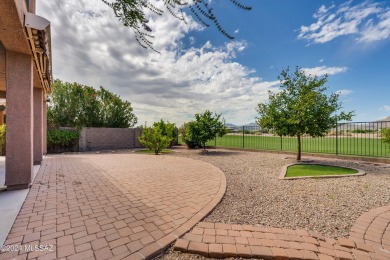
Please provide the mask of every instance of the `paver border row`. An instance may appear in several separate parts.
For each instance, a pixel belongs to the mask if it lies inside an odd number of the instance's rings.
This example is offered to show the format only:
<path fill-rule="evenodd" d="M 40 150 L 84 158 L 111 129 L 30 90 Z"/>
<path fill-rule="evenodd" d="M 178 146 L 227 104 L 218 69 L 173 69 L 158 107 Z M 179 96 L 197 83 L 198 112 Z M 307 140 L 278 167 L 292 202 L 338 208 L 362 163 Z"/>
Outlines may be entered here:
<path fill-rule="evenodd" d="M 360 243 L 364 243 L 390 251 L 390 205 L 372 209 L 359 217 L 351 228 L 350 234 L 350 238 Z"/>
<path fill-rule="evenodd" d="M 199 222 L 197 226 L 193 228 L 191 232 L 186 234 L 183 238 L 177 240 L 173 248 L 174 250 L 189 253 L 199 254 L 207 257 L 220 258 L 236 257 L 251 258 L 274 259 L 310 259 L 314 260 L 339 259 L 351 260 L 356 259 L 362 260 L 367 259 L 383 260 L 390 259 L 390 252 L 378 247 L 356 242 L 352 239 L 340 238 L 338 239 L 328 238 L 315 231 L 296 230 L 277 228 L 269 228 L 260 226 L 227 224 L 219 223 Z"/>

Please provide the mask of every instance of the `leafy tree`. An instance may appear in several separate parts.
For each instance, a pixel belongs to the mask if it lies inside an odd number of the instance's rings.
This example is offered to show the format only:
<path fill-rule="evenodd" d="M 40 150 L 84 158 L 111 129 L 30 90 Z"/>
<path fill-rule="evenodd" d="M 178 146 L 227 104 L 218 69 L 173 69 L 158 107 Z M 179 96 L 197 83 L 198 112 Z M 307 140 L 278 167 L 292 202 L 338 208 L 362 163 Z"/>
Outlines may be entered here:
<path fill-rule="evenodd" d="M 133 109 L 130 102 L 122 100 L 119 96 L 112 93 L 100 86 L 100 91 L 98 91 L 98 97 L 100 101 L 101 107 L 100 111 L 102 126 L 104 127 L 123 128 L 132 127 L 137 122 L 137 118 L 133 113 Z"/>
<path fill-rule="evenodd" d="M 290 73 L 289 68 L 283 70 L 279 78 L 282 90 L 276 93 L 269 92 L 269 101 L 266 103 L 259 103 L 257 109 L 259 116 L 257 123 L 263 128 L 271 129 L 277 134 L 281 136 L 297 136 L 298 148 L 297 160 L 301 160 L 301 136 L 307 134 L 313 137 L 324 137 L 330 129 L 336 126 L 338 121 L 345 120 L 351 120 L 354 112 L 336 114 L 337 111 L 342 108 L 341 103 L 338 101 L 339 95 L 335 93 L 331 93 L 328 97 L 324 92 L 328 89 L 323 85 L 327 82 L 328 75 L 321 77 L 307 75 L 300 67 L 296 67 L 295 73 Z"/>
<path fill-rule="evenodd" d="M 133 109 L 130 102 L 121 100 L 119 96 L 112 93 L 102 87 L 98 90 L 91 87 L 82 85 L 78 83 L 73 83 L 63 82 L 59 80 L 55 80 L 50 98 L 51 100 L 48 106 L 48 121 L 49 127 L 56 127 L 60 126 L 71 127 L 104 127 L 123 128 L 132 127 L 137 122 L 137 118 L 133 113 Z"/>
<path fill-rule="evenodd" d="M 123 25 L 132 29 L 135 33 L 136 39 L 141 46 L 145 48 L 150 48 L 154 50 L 152 46 L 152 41 L 153 36 L 150 34 L 152 30 L 148 25 L 148 20 L 145 15 L 145 11 L 149 10 L 158 15 L 163 15 L 164 11 L 163 9 L 158 7 L 152 3 L 154 1 L 146 0 L 115 0 L 111 1 L 107 0 L 101 0 L 114 10 L 115 15 Z M 188 8 L 194 16 L 198 20 L 206 27 L 210 26 L 210 23 L 214 24 L 220 33 L 230 39 L 235 39 L 232 35 L 226 32 L 220 24 L 209 4 L 210 0 L 191 0 L 187 1 L 179 0 L 164 0 L 163 2 L 165 9 L 167 9 L 170 14 L 180 20 L 185 21 L 183 13 L 183 9 Z M 247 10 L 251 10 L 251 7 L 244 5 L 239 0 L 230 0 L 234 5 L 240 9 Z"/>
<path fill-rule="evenodd" d="M 206 148 L 206 144 L 208 141 L 213 139 L 217 136 L 221 137 L 227 133 L 227 130 L 225 126 L 225 121 L 221 118 L 221 114 L 212 113 L 208 109 L 204 112 L 195 114 L 195 121 L 193 121 L 183 125 L 182 130 L 182 138 L 189 148 L 194 148 L 201 147 Z"/>
<path fill-rule="evenodd" d="M 167 135 L 163 135 L 163 131 L 158 123 L 157 125 L 156 125 L 152 127 L 147 127 L 143 128 L 141 136 L 139 138 L 140 143 L 151 150 L 157 155 L 164 149 L 168 147 L 172 141 L 172 137 Z"/>
<path fill-rule="evenodd" d="M 389 149 L 390 147 L 390 128 L 382 128 L 381 131 L 382 142 L 389 145 Z"/>

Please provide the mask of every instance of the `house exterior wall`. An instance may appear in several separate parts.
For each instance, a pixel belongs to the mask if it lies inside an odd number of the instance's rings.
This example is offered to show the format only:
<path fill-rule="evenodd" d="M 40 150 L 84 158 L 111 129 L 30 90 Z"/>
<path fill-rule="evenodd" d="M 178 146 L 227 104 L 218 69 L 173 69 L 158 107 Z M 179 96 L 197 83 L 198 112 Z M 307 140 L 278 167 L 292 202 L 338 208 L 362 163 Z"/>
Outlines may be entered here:
<path fill-rule="evenodd" d="M 31 56 L 12 52 L 7 52 L 7 123 L 6 146 L 6 180 L 7 190 L 27 188 L 31 182 L 33 170 L 33 61 Z"/>
<path fill-rule="evenodd" d="M 38 77 L 39 67 L 35 66 L 38 58 L 33 56 L 34 50 L 26 33 L 36 29 L 29 27 L 25 27 L 24 21 L 27 13 L 35 13 L 35 0 L 1 0 L 0 11 L 0 98 L 6 98 L 7 129 L 6 136 L 6 169 L 5 184 L 8 190 L 21 189 L 28 188 L 32 180 L 33 170 L 33 162 L 40 163 L 42 160 L 42 154 L 44 150 L 43 144 L 45 140 L 43 127 L 46 125 L 46 111 L 43 111 L 43 84 Z M 45 92 L 50 92 L 51 84 L 46 84 Z"/>
<path fill-rule="evenodd" d="M 43 140 L 43 92 L 42 88 L 33 88 L 33 112 L 34 116 L 33 118 L 34 122 L 33 135 L 33 159 L 34 165 L 40 164 L 43 158 L 42 144 Z"/>

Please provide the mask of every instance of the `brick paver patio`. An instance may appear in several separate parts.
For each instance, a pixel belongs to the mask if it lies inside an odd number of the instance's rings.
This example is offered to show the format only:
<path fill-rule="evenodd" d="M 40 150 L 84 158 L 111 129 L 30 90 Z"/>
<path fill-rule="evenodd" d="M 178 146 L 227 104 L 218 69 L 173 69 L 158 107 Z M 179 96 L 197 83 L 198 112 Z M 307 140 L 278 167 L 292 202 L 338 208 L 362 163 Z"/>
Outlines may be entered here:
<path fill-rule="evenodd" d="M 226 180 L 224 174 L 217 168 L 207 163 L 179 157 L 130 154 L 85 154 L 73 155 L 47 156 L 43 163 L 25 202 L 6 240 L 0 259 L 133 259 L 152 258 L 189 230 L 214 208 L 221 199 L 226 189 Z"/>
<path fill-rule="evenodd" d="M 25 202 L 6 240 L 0 259 L 139 259 L 155 257 L 177 239 L 173 249 L 215 258 L 237 257 L 271 259 L 313 259 L 317 260 L 336 259 L 368 259 L 381 260 L 390 259 L 390 205 L 372 210 L 362 215 L 351 229 L 350 238 L 331 239 L 313 231 L 295 230 L 246 225 L 200 222 L 220 201 L 226 189 L 226 180 L 224 174 L 217 168 L 207 163 L 185 158 L 131 154 L 83 154 L 72 155 L 48 156 L 43 163 Z"/>

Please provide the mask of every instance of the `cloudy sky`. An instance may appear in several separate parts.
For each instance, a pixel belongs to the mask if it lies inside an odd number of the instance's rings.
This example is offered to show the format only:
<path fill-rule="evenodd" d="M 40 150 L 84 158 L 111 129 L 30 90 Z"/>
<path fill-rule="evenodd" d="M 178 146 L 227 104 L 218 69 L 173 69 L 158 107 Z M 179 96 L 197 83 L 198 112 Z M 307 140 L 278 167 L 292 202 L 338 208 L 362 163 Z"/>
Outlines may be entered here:
<path fill-rule="evenodd" d="M 138 45 L 131 30 L 121 25 L 101 0 L 37 0 L 37 13 L 51 21 L 54 77 L 69 82 L 77 82 L 96 87 L 102 86 L 130 101 L 139 120 L 139 124 L 151 123 L 161 118 L 179 124 L 192 119 L 194 114 L 208 109 L 222 114 L 228 123 L 239 124 L 255 122 L 257 103 L 267 101 L 267 90 L 278 90 L 278 76 L 283 68 L 299 66 L 314 75 L 329 74 L 328 92 L 339 92 L 345 111 L 355 110 L 356 116 L 353 121 L 378 120 L 390 115 L 390 1 L 347 1 L 301 0 L 297 1 L 281 0 L 240 0 L 253 7 L 250 12 L 237 9 L 230 1 L 216 0 L 212 1 L 218 20 L 227 31 L 235 36 L 235 41 L 228 40 L 213 27 L 205 28 L 188 15 L 185 23 L 166 13 L 162 16 L 150 16 L 149 25 L 153 30 L 154 46 L 160 53 L 144 49 Z"/>

